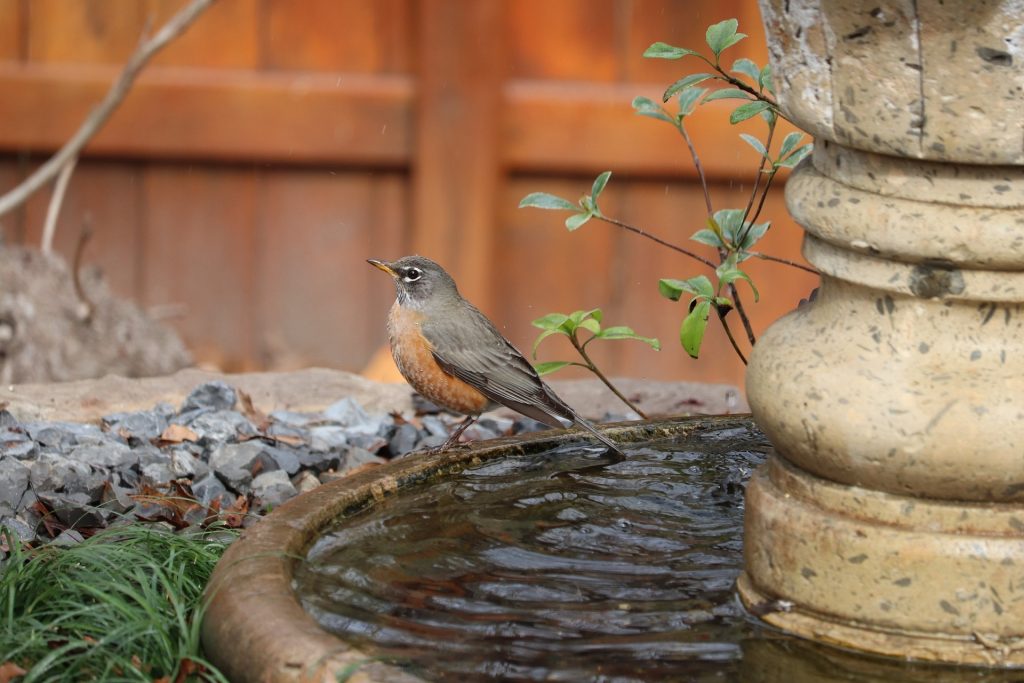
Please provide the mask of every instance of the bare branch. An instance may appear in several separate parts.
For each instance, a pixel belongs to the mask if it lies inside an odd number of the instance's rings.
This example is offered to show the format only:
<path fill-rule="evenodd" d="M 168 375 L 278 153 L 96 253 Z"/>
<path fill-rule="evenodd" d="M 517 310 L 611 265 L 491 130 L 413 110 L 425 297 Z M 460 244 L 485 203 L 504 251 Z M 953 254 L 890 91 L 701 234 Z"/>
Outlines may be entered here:
<path fill-rule="evenodd" d="M 90 322 L 94 310 L 94 306 L 87 296 L 82 285 L 80 275 L 82 264 L 82 258 L 85 247 L 92 235 L 91 217 L 87 215 L 81 230 L 74 254 L 72 266 L 72 281 L 75 293 L 79 301 L 77 313 L 79 320 L 83 322 Z"/>
<path fill-rule="evenodd" d="M 195 0 L 175 15 L 151 38 L 143 42 L 129 59 L 119 76 L 98 106 L 92 111 L 72 137 L 46 162 L 19 185 L 0 197 L 0 216 L 23 204 L 29 197 L 57 175 L 71 159 L 77 157 L 88 142 L 102 127 L 130 90 L 137 76 L 155 54 L 187 29 L 215 0 Z"/>
<path fill-rule="evenodd" d="M 716 264 L 709 260 L 695 253 L 677 245 L 671 243 L 649 233 L 640 228 L 623 222 L 619 220 L 602 215 L 595 215 L 595 218 L 630 231 L 647 238 L 659 244 L 698 261 L 712 269 L 716 269 Z"/>
<path fill-rule="evenodd" d="M 701 162 L 683 121 L 680 121 L 677 128 L 683 137 L 686 143 L 690 153 L 701 184 L 706 205 L 707 213 L 710 218 L 713 214 L 713 208 L 709 190 L 708 182 Z"/>
<path fill-rule="evenodd" d="M 60 170 L 49 204 L 43 230 L 41 245 L 41 250 L 45 255 L 52 252 L 54 238 L 57 222 L 68 184 L 77 162 L 77 157 L 71 157 Z"/>

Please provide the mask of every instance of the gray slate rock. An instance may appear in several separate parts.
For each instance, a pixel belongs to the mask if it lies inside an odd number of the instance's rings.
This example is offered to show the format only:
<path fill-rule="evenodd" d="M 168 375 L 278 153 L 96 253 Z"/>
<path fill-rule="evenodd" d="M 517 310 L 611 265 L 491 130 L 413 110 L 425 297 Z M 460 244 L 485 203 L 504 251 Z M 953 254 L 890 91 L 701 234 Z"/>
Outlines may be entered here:
<path fill-rule="evenodd" d="M 192 391 L 185 400 L 181 408 L 180 413 L 203 409 L 212 410 L 232 410 L 237 403 L 237 395 L 234 388 L 220 380 L 202 384 Z"/>
<path fill-rule="evenodd" d="M 344 463 L 344 471 L 349 471 L 368 464 L 385 464 L 387 460 L 378 456 L 371 452 L 357 447 L 352 447 L 347 454 Z"/>
<path fill-rule="evenodd" d="M 322 452 L 342 448 L 348 444 L 347 432 L 345 428 L 340 426 L 326 425 L 321 426 L 316 426 L 309 429 L 310 443 L 310 448 L 315 451 Z"/>
<path fill-rule="evenodd" d="M 31 470 L 26 464 L 15 458 L 0 456 L 0 517 L 13 517 L 18 510 L 23 497 L 29 485 Z"/>
<path fill-rule="evenodd" d="M 181 478 L 186 477 L 191 479 L 200 478 L 210 472 L 209 466 L 204 462 L 193 455 L 189 450 L 182 448 L 174 448 L 169 451 L 169 460 L 168 465 L 175 478 Z"/>
<path fill-rule="evenodd" d="M 421 436 L 419 430 L 412 424 L 406 423 L 397 427 L 389 442 L 388 449 L 392 456 L 400 456 L 405 454 L 414 450 Z"/>
<path fill-rule="evenodd" d="M 195 497 L 207 507 L 213 504 L 216 499 L 220 501 L 222 507 L 229 504 L 235 498 L 227 489 L 223 483 L 212 472 L 194 481 L 191 486 L 192 491 Z"/>
<path fill-rule="evenodd" d="M 344 452 L 339 450 L 323 452 L 314 451 L 307 449 L 299 449 L 294 453 L 300 464 L 300 468 L 314 471 L 318 474 L 328 470 L 338 468 L 343 460 Z"/>
<path fill-rule="evenodd" d="M 56 453 L 43 453 L 31 464 L 29 481 L 35 492 L 50 491 L 64 491 L 70 493 L 84 493 L 97 500 L 99 496 L 106 478 L 101 474 L 94 472 L 89 465 Z"/>
<path fill-rule="evenodd" d="M 128 446 L 120 443 L 112 442 L 102 445 L 79 445 L 74 447 L 68 455 L 72 459 L 87 464 L 94 468 L 115 469 L 129 468 L 139 463 L 139 455 Z"/>
<path fill-rule="evenodd" d="M 265 452 L 265 446 L 261 442 L 255 440 L 236 444 L 229 444 L 218 447 L 210 456 L 209 465 L 218 476 L 230 487 L 238 493 L 246 493 L 253 479 L 253 471 L 257 469 L 257 463 L 261 463 L 258 472 L 264 472 L 278 469 L 277 463 L 270 455 Z"/>
<path fill-rule="evenodd" d="M 285 472 L 280 470 L 261 473 L 253 479 L 251 489 L 256 499 L 264 506 L 276 506 L 297 495 L 297 491 Z"/>
<path fill-rule="evenodd" d="M 350 435 L 376 435 L 389 424 L 393 424 L 393 418 L 386 414 L 368 414 L 357 401 L 350 397 L 346 397 L 330 406 L 323 411 L 324 418 L 345 428 Z"/>
<path fill-rule="evenodd" d="M 0 443 L 0 456 L 7 456 L 22 460 L 30 460 L 35 458 L 39 452 L 37 445 L 34 441 L 28 440 L 23 441 L 11 441 Z"/>
<path fill-rule="evenodd" d="M 304 427 L 321 419 L 320 417 L 311 414 L 282 410 L 276 410 L 269 413 L 269 417 L 273 422 L 284 426 L 293 427 Z"/>
<path fill-rule="evenodd" d="M 85 493 L 68 493 L 38 492 L 39 499 L 43 501 L 61 523 L 69 527 L 101 527 L 106 525 L 106 517 L 114 515 L 111 511 L 100 508 L 92 504 L 92 499 Z"/>
<path fill-rule="evenodd" d="M 291 450 L 275 446 L 264 445 L 264 452 L 272 458 L 277 465 L 279 469 L 284 470 L 289 476 L 294 474 L 299 470 L 301 465 L 298 456 Z"/>
<path fill-rule="evenodd" d="M 79 544 L 85 540 L 81 533 L 73 529 L 68 529 L 63 531 L 56 537 L 47 544 L 59 547 L 72 547 Z"/>
<path fill-rule="evenodd" d="M 109 432 L 128 439 L 133 445 L 137 443 L 147 443 L 153 441 L 161 435 L 168 425 L 168 417 L 156 411 L 142 411 L 144 412 L 118 413 L 104 416 L 103 421 Z"/>
<path fill-rule="evenodd" d="M 5 528 L 24 543 L 32 543 L 38 538 L 34 527 L 18 517 L 0 517 L 0 528 Z"/>
<path fill-rule="evenodd" d="M 308 492 L 322 485 L 317 476 L 308 470 L 303 470 L 296 475 L 291 479 L 292 483 L 299 495 Z"/>
<path fill-rule="evenodd" d="M 163 484 L 178 478 L 167 463 L 152 463 L 141 466 L 140 471 L 142 479 L 152 484 Z"/>
<path fill-rule="evenodd" d="M 19 423 L 12 413 L 5 409 L 0 409 L 0 428 L 18 427 Z"/>
<path fill-rule="evenodd" d="M 443 436 L 447 438 L 450 431 L 448 427 L 444 423 L 438 415 L 426 415 L 422 417 L 422 424 L 428 435 L 433 436 Z"/>
<path fill-rule="evenodd" d="M 232 410 L 215 410 L 200 414 L 188 423 L 188 427 L 194 431 L 207 444 L 214 444 L 249 436 L 257 434 L 256 427 L 242 414 Z"/>

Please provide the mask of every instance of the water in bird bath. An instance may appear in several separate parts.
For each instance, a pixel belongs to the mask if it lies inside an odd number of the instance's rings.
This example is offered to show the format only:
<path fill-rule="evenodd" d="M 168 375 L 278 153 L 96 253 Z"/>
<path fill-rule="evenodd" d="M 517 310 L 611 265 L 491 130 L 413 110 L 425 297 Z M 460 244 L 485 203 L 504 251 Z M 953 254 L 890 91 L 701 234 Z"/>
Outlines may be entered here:
<path fill-rule="evenodd" d="M 428 681 L 504 680 L 586 681 L 711 680 L 779 680 L 934 681 L 937 669 L 854 657 L 856 676 L 835 678 L 836 666 L 815 664 L 820 647 L 803 644 L 761 626 L 738 606 L 733 586 L 742 564 L 743 484 L 768 451 L 768 443 L 750 421 L 699 431 L 665 441 L 628 447 L 626 460 L 614 461 L 600 451 L 571 444 L 539 454 L 507 457 L 440 477 L 348 516 L 314 543 L 296 575 L 296 589 L 307 611 L 324 627 L 372 656 L 400 665 Z M 811 672 L 808 677 L 763 677 L 765 667 L 784 672 L 788 666 Z"/>

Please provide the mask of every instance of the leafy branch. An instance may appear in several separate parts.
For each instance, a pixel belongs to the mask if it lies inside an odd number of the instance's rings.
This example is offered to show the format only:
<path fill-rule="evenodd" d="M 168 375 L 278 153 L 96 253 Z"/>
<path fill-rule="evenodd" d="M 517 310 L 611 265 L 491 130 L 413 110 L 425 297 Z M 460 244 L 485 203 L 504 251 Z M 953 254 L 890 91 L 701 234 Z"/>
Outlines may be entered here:
<path fill-rule="evenodd" d="M 736 59 L 728 71 L 722 65 L 722 53 L 747 37 L 737 31 L 738 21 L 730 19 L 708 26 L 705 37 L 711 55 L 656 42 L 643 53 L 646 57 L 664 59 L 697 58 L 711 70 L 687 75 L 666 88 L 660 103 L 644 96 L 633 99 L 635 113 L 671 124 L 684 140 L 698 176 L 707 210 L 704 226 L 693 233 L 690 239 L 716 249 L 718 262 L 601 212 L 597 201 L 611 178 L 611 171 L 602 172 L 592 184 L 591 191 L 576 202 L 538 191 L 525 196 L 518 206 L 570 211 L 564 225 L 573 232 L 595 218 L 639 235 L 682 254 L 714 271 L 714 282 L 705 274 L 684 279 L 664 278 L 659 281 L 659 293 L 674 301 L 690 293 L 689 309 L 680 326 L 680 343 L 689 355 L 698 358 L 711 310 L 715 311 L 737 356 L 746 364 L 746 357 L 731 331 L 726 315 L 735 308 L 751 347 L 757 341 L 737 286 L 742 279 L 750 285 L 756 303 L 760 295 L 748 274 L 739 265 L 753 257 L 816 273 L 813 268 L 754 250 L 755 244 L 771 229 L 770 221 L 758 222 L 775 177 L 781 169 L 794 167 L 812 151 L 810 143 L 802 144 L 804 134 L 792 131 L 778 144 L 775 135 L 779 117 L 783 116 L 775 99 L 770 66 L 760 67 L 748 58 Z M 734 125 L 759 116 L 767 124 L 763 138 L 743 132 L 739 135 L 758 155 L 757 170 L 749 198 L 743 208 L 715 209 L 709 183 L 696 147 L 686 127 L 687 120 L 701 105 L 718 100 L 739 100 L 728 119 Z M 668 101 L 676 99 L 675 112 L 666 108 Z"/>
<path fill-rule="evenodd" d="M 534 342 L 532 354 L 536 360 L 538 347 L 542 341 L 553 335 L 561 335 L 566 336 L 583 361 L 549 361 L 536 364 L 535 368 L 540 375 L 548 374 L 568 366 L 575 366 L 585 368 L 597 376 L 618 398 L 643 419 L 648 419 L 646 415 L 619 391 L 592 360 L 587 352 L 587 346 L 596 340 L 637 340 L 647 344 L 656 350 L 660 350 L 661 346 L 659 340 L 637 335 L 632 328 L 625 326 L 601 327 L 603 315 L 602 310 L 596 308 L 587 311 L 579 310 L 567 315 L 560 313 L 551 313 L 533 321 L 532 325 L 542 330 Z M 589 332 L 589 337 L 581 340 L 578 334 L 582 331 Z"/>

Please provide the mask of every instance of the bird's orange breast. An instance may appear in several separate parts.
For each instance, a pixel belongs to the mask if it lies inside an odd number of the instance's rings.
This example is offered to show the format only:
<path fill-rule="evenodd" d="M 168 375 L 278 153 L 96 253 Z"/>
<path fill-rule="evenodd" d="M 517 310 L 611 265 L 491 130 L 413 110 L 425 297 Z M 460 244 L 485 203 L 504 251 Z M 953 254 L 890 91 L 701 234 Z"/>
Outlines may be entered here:
<path fill-rule="evenodd" d="M 424 316 L 421 312 L 403 307 L 396 301 L 391 310 L 388 321 L 388 329 L 392 354 L 400 372 L 414 389 L 437 405 L 455 412 L 474 415 L 487 409 L 491 401 L 474 387 L 447 373 L 439 366 L 433 355 L 433 347 L 423 334 L 421 324 Z"/>

